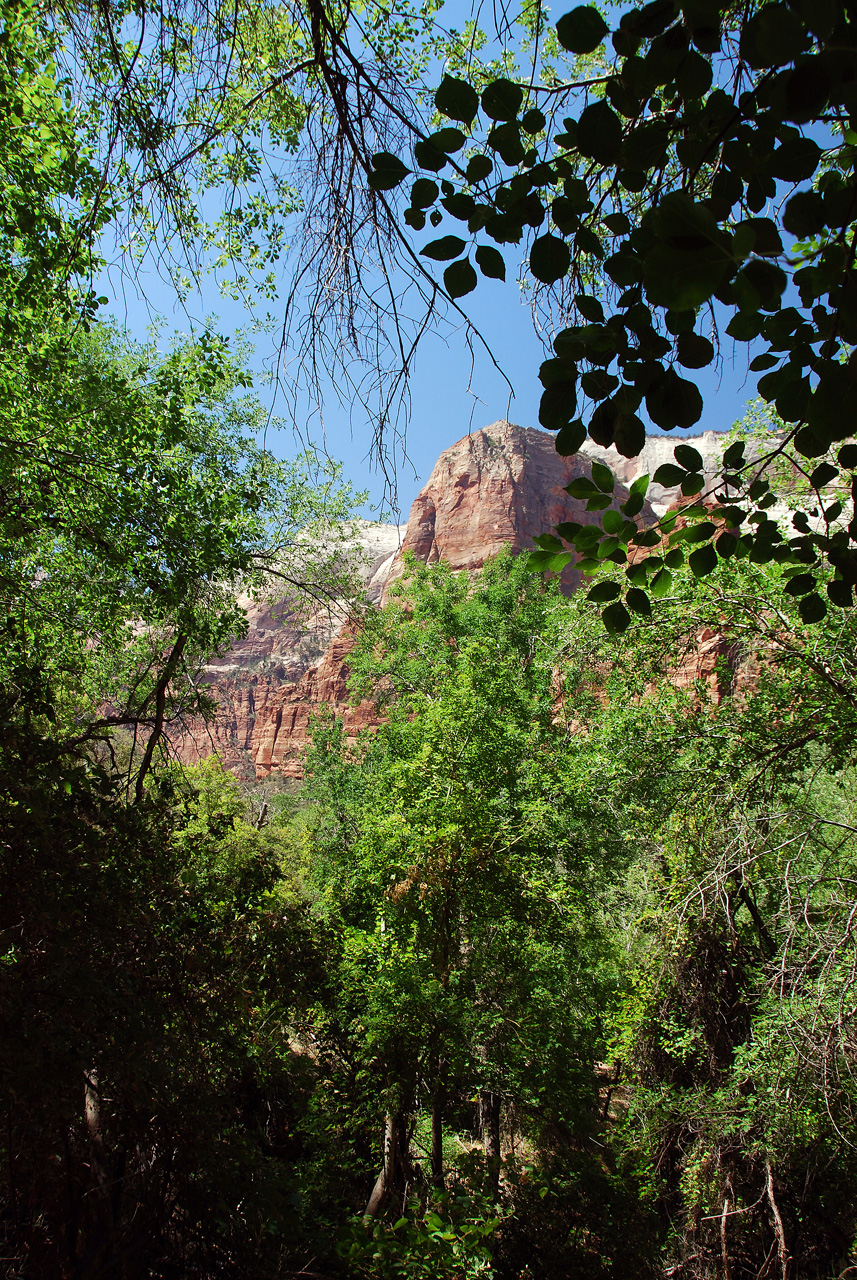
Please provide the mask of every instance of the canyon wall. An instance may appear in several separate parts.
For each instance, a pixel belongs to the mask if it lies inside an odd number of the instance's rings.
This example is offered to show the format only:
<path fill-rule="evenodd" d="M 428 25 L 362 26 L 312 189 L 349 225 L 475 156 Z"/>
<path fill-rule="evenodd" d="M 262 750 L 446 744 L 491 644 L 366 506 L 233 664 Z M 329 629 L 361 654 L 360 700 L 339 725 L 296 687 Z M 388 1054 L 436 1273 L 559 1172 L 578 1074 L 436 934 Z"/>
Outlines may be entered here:
<path fill-rule="evenodd" d="M 415 502 L 405 527 L 358 522 L 350 548 L 363 583 L 362 597 L 374 604 L 383 602 L 388 586 L 403 574 L 405 551 L 427 564 L 445 560 L 456 570 L 475 571 L 509 544 L 517 552 L 533 547 L 533 538 L 563 521 L 587 521 L 583 505 L 563 491 L 573 478 L 591 475 L 592 460 L 604 457 L 619 479 L 614 505 L 623 501 L 633 477 L 671 459 L 675 441 L 655 439 L 640 460 L 626 460 L 593 446 L 569 459 L 558 456 L 550 433 L 501 421 L 466 436 L 443 452 Z M 226 767 L 247 779 L 300 778 L 311 716 L 325 706 L 343 716 L 349 736 L 375 721 L 371 704 L 349 705 L 347 657 L 354 640 L 348 617 L 360 604 L 338 600 L 300 619 L 286 601 L 247 602 L 248 634 L 201 674 L 219 708 L 213 723 L 193 722 L 172 731 L 171 742 L 177 757 L 189 764 L 217 751 Z M 714 432 L 691 441 L 711 462 L 712 476 L 719 465 L 720 452 Z M 562 576 L 563 591 L 572 592 L 581 577 L 570 565 Z M 639 523 L 653 523 L 656 510 L 647 504 Z M 658 489 L 655 506 L 663 507 L 672 493 Z"/>

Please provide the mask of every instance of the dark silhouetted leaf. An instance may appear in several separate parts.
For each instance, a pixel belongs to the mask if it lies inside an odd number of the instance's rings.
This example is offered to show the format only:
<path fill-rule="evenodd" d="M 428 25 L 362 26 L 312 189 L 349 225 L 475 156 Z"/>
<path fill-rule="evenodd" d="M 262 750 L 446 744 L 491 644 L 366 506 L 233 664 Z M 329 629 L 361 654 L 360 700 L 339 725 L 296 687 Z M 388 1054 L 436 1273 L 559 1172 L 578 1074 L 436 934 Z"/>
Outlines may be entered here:
<path fill-rule="evenodd" d="M 771 3 L 763 6 L 744 26 L 740 43 L 740 56 L 751 67 L 758 69 L 784 65 L 794 60 L 808 44 L 807 35 L 798 14 L 784 3 Z"/>
<path fill-rule="evenodd" d="M 613 582 L 602 581 L 596 584 L 587 594 L 586 599 L 591 602 L 596 603 L 604 603 L 616 599 L 621 593 L 621 589 L 619 585 Z"/>
<path fill-rule="evenodd" d="M 613 111 L 607 102 L 603 99 L 585 108 L 578 120 L 576 139 L 576 145 L 581 154 L 596 160 L 607 167 L 613 165 L 618 158 L 621 150 L 623 133 L 621 120 Z"/>
<path fill-rule="evenodd" d="M 420 178 L 413 183 L 411 194 L 411 202 L 414 207 L 422 209 L 430 207 L 435 201 L 439 194 L 438 185 L 432 179 Z"/>
<path fill-rule="evenodd" d="M 577 400 L 576 383 L 567 381 L 553 383 L 542 394 L 539 409 L 539 421 L 545 429 L 557 431 L 572 421 L 576 412 Z"/>
<path fill-rule="evenodd" d="M 435 104 L 439 112 L 451 119 L 458 120 L 468 124 L 475 118 L 478 109 L 479 99 L 476 90 L 466 81 L 445 75 L 435 95 Z"/>
<path fill-rule="evenodd" d="M 522 130 L 532 136 L 537 134 L 545 128 L 546 124 L 546 118 L 543 112 L 537 108 L 531 108 L 522 116 L 521 125 Z"/>
<path fill-rule="evenodd" d="M 482 180 L 490 176 L 493 170 L 494 166 L 493 162 L 490 157 L 480 154 L 472 157 L 468 162 L 466 170 L 466 175 L 468 182 L 474 183 Z"/>
<path fill-rule="evenodd" d="M 845 609 L 853 606 L 852 587 L 850 583 L 840 580 L 833 580 L 827 584 L 826 590 L 828 598 L 836 607 Z"/>
<path fill-rule="evenodd" d="M 632 587 L 626 594 L 625 599 L 628 607 L 638 614 L 645 616 L 650 616 L 652 611 L 649 598 L 646 592 L 636 587 Z"/>
<path fill-rule="evenodd" d="M 491 119 L 501 121 L 514 121 L 523 102 L 523 92 L 519 86 L 504 78 L 500 78 L 486 86 L 481 95 L 481 104 L 484 111 Z"/>
<path fill-rule="evenodd" d="M 559 19 L 556 25 L 557 36 L 563 47 L 576 54 L 586 54 L 595 50 L 603 41 L 609 30 L 607 25 L 598 10 L 592 6 L 579 6 Z"/>
<path fill-rule="evenodd" d="M 576 419 L 560 429 L 555 439 L 555 450 L 561 456 L 571 456 L 577 452 L 586 438 L 586 430 L 581 420 Z"/>
<path fill-rule="evenodd" d="M 686 471 L 701 471 L 703 468 L 703 458 L 696 448 L 687 444 L 678 444 L 674 450 L 674 458 Z"/>
<path fill-rule="evenodd" d="M 463 296 L 474 290 L 478 280 L 476 272 L 468 258 L 463 258 L 447 268 L 444 273 L 444 285 L 450 297 L 455 298 Z"/>
<path fill-rule="evenodd" d="M 822 620 L 827 615 L 827 603 L 816 591 L 801 598 L 798 608 L 803 623 L 811 624 Z"/>
<path fill-rule="evenodd" d="M 549 284 L 561 279 L 568 271 L 571 261 L 570 251 L 564 240 L 549 234 L 537 238 L 532 245 L 530 256 L 530 270 L 537 280 Z"/>
<path fill-rule="evenodd" d="M 475 251 L 475 259 L 483 275 L 487 277 L 505 280 L 506 276 L 505 262 L 499 251 L 490 246 L 480 244 Z"/>
<path fill-rule="evenodd" d="M 403 163 L 398 157 L 386 152 L 381 152 L 372 156 L 373 169 L 367 179 L 369 187 L 377 191 L 384 191 L 392 189 L 399 185 L 411 171 Z"/>
<path fill-rule="evenodd" d="M 630 616 L 621 602 L 617 601 L 605 608 L 601 614 L 606 630 L 611 634 L 619 634 L 625 631 L 630 624 L 631 620 Z"/>
<path fill-rule="evenodd" d="M 458 257 L 464 250 L 466 246 L 465 241 L 458 237 L 450 235 L 442 237 L 431 242 L 421 251 L 422 255 L 439 261 L 443 261 Z"/>

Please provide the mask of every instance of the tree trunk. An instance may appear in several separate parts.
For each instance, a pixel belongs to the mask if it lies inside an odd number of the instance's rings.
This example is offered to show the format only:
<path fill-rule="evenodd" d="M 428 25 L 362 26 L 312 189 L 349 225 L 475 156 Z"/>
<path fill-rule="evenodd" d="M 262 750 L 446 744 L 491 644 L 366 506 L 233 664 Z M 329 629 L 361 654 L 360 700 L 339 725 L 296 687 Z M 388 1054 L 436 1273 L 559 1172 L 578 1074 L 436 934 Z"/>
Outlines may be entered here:
<path fill-rule="evenodd" d="M 444 1190 L 443 1139 L 443 1117 L 442 1096 L 439 1090 L 435 1095 L 433 1103 L 431 1121 L 432 1141 L 431 1154 L 432 1176 L 433 1185 L 440 1190 Z"/>
<path fill-rule="evenodd" d="M 385 1119 L 383 1157 L 382 1165 L 363 1215 L 364 1223 L 367 1225 L 377 1217 L 394 1185 L 397 1157 L 398 1117 L 391 1112 L 387 1112 Z"/>
<path fill-rule="evenodd" d="M 491 1091 L 481 1091 L 479 1101 L 479 1127 L 488 1166 L 489 1180 L 492 1190 L 496 1193 L 498 1189 L 501 1157 L 500 1136 L 500 1097 Z"/>

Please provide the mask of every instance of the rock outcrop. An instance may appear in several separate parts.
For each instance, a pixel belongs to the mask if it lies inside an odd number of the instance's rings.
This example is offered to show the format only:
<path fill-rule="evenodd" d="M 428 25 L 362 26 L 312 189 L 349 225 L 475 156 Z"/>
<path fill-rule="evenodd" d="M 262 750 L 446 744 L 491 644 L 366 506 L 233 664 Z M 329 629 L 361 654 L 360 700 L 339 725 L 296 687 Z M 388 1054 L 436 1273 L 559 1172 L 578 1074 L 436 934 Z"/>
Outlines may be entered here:
<path fill-rule="evenodd" d="M 355 545 L 362 548 L 365 595 L 374 603 L 381 602 L 390 583 L 403 574 L 405 551 L 428 564 L 444 559 L 453 569 L 474 572 L 507 545 L 518 551 L 533 547 L 533 538 L 563 521 L 587 521 L 583 504 L 563 491 L 573 478 L 590 475 L 594 456 L 604 457 L 620 480 L 614 500 L 617 505 L 628 495 L 623 482 L 672 458 L 673 440 L 655 440 L 650 454 L 632 462 L 593 447 L 567 460 L 556 453 L 552 434 L 502 421 L 468 435 L 443 452 L 423 489 L 414 501 L 407 526 L 361 525 Z M 349 705 L 347 657 L 354 641 L 341 600 L 305 620 L 298 619 L 286 601 L 248 605 L 248 635 L 202 673 L 219 708 L 213 724 L 193 723 L 172 735 L 173 748 L 188 764 L 217 751 L 226 767 L 248 778 L 300 778 L 311 716 L 325 706 L 343 717 L 349 736 L 376 721 L 371 704 Z M 686 680 L 714 678 L 714 660 L 722 654 L 714 637 L 705 637 L 710 673 L 701 652 Z M 692 441 L 716 469 L 721 456 L 712 432 Z M 561 577 L 564 591 L 572 592 L 581 577 L 570 565 Z M 656 513 L 648 504 L 639 520 L 652 523 Z"/>
<path fill-rule="evenodd" d="M 261 601 L 242 600 L 247 616 L 247 634 L 202 671 L 201 679 L 218 705 L 214 721 L 195 720 L 170 730 L 171 749 L 183 763 L 193 763 L 216 752 L 226 767 L 249 780 L 278 770 L 285 776 L 301 776 L 297 762 L 306 740 L 308 720 L 313 710 L 324 704 L 334 706 L 359 728 L 361 711 L 348 707 L 342 656 L 351 642 L 340 636 L 352 603 L 342 599 L 322 601 L 308 613 L 298 614 L 289 600 Z M 407 527 L 357 520 L 342 548 L 362 586 L 362 598 L 378 605 L 391 565 Z"/>
<path fill-rule="evenodd" d="M 566 459 L 556 453 L 552 434 L 500 421 L 463 438 L 442 453 L 422 491 L 414 501 L 402 546 L 390 569 L 390 582 L 401 574 L 403 554 L 410 550 L 418 560 L 431 564 L 443 559 L 457 570 L 475 571 L 507 545 L 516 551 L 534 547 L 533 539 L 562 521 L 587 521 L 583 503 L 563 492 L 573 478 L 591 475 L 591 459 L 582 453 Z M 571 566 L 563 573 L 563 588 L 570 592 L 581 578 Z M 647 507 L 640 519 L 644 524 L 654 520 L 654 512 Z M 618 488 L 614 505 L 627 498 L 627 488 Z"/>

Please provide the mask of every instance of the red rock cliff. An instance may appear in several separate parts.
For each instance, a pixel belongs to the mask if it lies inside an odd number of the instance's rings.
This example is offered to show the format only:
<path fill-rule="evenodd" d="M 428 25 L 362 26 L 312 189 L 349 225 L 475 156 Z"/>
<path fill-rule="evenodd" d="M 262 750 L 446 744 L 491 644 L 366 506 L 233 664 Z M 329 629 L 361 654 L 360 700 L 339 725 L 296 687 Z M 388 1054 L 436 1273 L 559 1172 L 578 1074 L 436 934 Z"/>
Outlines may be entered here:
<path fill-rule="evenodd" d="M 369 575 L 369 593 L 377 600 L 387 584 L 403 573 L 402 553 L 407 550 L 428 564 L 444 559 L 456 570 L 476 571 L 507 544 L 520 551 L 533 546 L 533 538 L 561 521 L 584 520 L 583 504 L 563 492 L 570 479 L 591 473 L 591 459 L 582 454 L 566 460 L 556 453 L 552 434 L 502 421 L 468 435 L 443 452 L 413 506 L 403 538 L 396 530 L 395 552 L 374 525 L 374 549 L 379 552 Z M 301 632 L 289 614 L 277 623 L 276 606 L 251 617 L 249 637 L 207 670 L 206 677 L 220 708 L 214 725 L 195 724 L 172 739 L 180 757 L 190 763 L 216 750 L 228 768 L 261 780 L 275 773 L 288 777 L 301 777 L 301 759 L 312 713 L 324 705 L 343 715 L 350 734 L 375 721 L 371 705 L 349 706 L 347 686 L 347 656 L 353 642 L 347 627 L 334 636 L 318 662 L 312 665 L 307 661 L 325 633 L 322 623 L 312 632 Z M 573 591 L 580 576 L 570 566 L 563 575 L 564 590 Z M 617 486 L 616 504 L 627 496 L 627 490 Z M 654 519 L 648 507 L 640 520 Z"/>

